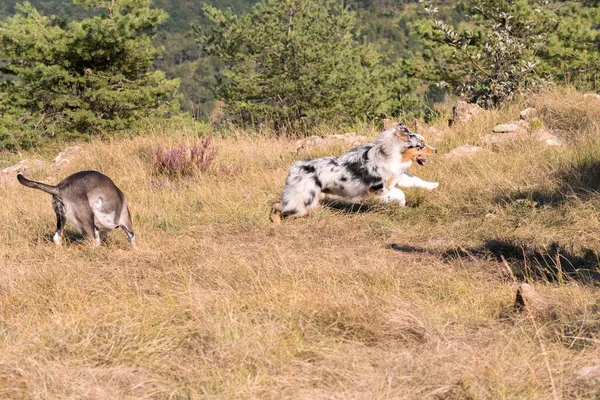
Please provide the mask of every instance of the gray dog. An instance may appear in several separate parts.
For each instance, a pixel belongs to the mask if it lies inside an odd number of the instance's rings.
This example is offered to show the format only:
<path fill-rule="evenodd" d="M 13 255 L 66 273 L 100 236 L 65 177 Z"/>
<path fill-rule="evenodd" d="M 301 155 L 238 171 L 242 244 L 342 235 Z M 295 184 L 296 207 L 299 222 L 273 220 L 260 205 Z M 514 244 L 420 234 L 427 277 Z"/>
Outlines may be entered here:
<path fill-rule="evenodd" d="M 27 187 L 39 189 L 53 196 L 52 205 L 57 217 L 57 229 L 52 241 L 57 245 L 61 245 L 65 222 L 69 222 L 75 227 L 77 231 L 85 237 L 93 237 L 98 246 L 105 239 L 108 231 L 119 227 L 123 229 L 131 246 L 135 248 L 135 235 L 133 231 L 130 213 L 127 206 L 127 200 L 122 192 L 111 179 L 97 171 L 81 171 L 69 176 L 55 186 L 29 180 L 19 173 L 17 177 L 20 183 Z"/>

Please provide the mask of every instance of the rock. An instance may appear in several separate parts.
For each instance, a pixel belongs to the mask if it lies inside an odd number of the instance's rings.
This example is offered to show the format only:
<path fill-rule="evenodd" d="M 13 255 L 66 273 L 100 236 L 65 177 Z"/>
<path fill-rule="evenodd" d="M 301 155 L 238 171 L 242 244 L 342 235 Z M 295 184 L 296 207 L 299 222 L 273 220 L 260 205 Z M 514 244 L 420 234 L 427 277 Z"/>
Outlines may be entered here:
<path fill-rule="evenodd" d="M 539 130 L 532 133 L 536 138 L 538 141 L 546 143 L 547 145 L 554 146 L 561 146 L 562 144 L 561 140 L 555 135 L 554 135 L 542 128 L 542 129 Z"/>
<path fill-rule="evenodd" d="M 510 132 L 506 133 L 491 133 L 480 138 L 483 143 L 495 145 L 503 144 L 509 142 L 511 142 L 523 137 L 522 135 L 516 132 Z"/>
<path fill-rule="evenodd" d="M 529 208 L 536 208 L 538 205 L 538 203 L 534 201 L 527 199 L 518 199 L 513 202 L 517 204 L 518 204 L 522 207 Z"/>
<path fill-rule="evenodd" d="M 24 172 L 30 170 L 34 170 L 45 166 L 46 164 L 44 161 L 36 159 L 25 159 L 12 166 L 4 168 L 0 174 L 0 186 L 16 186 L 18 182 L 15 175 L 19 172 Z"/>
<path fill-rule="evenodd" d="M 523 119 L 518 121 L 512 121 L 508 123 L 495 126 L 492 133 L 481 137 L 481 142 L 488 144 L 497 145 L 504 144 L 528 137 L 534 137 L 537 141 L 546 143 L 547 145 L 556 146 L 562 145 L 561 139 L 544 128 L 542 121 L 537 118 L 534 118 L 529 121 Z M 531 129 L 531 127 L 536 127 L 536 129 Z M 535 109 L 526 109 L 530 111 Z"/>
<path fill-rule="evenodd" d="M 525 121 L 530 121 L 536 118 L 538 114 L 537 109 L 533 108 L 530 107 L 525 109 L 520 112 L 520 118 Z"/>
<path fill-rule="evenodd" d="M 590 387 L 595 386 L 600 386 L 600 364 L 598 365 L 590 366 L 579 369 L 576 373 L 576 381 L 580 384 Z"/>
<path fill-rule="evenodd" d="M 515 123 L 508 123 L 506 124 L 501 124 L 497 125 L 493 128 L 493 132 L 495 133 L 499 133 L 516 132 L 519 128 L 519 126 Z"/>
<path fill-rule="evenodd" d="M 45 166 L 45 162 L 41 160 L 35 159 L 25 159 L 12 166 L 7 167 L 2 170 L 2 173 L 7 174 L 19 172 L 23 172 L 29 170 L 34 169 Z"/>
<path fill-rule="evenodd" d="M 415 120 L 415 133 L 422 135 L 427 139 L 436 139 L 441 138 L 444 134 L 444 132 L 437 128 L 432 126 L 430 126 L 425 123 Z M 383 119 L 383 127 L 385 131 L 392 129 L 400 123 L 398 121 L 389 119 Z"/>
<path fill-rule="evenodd" d="M 469 145 L 462 145 L 452 150 L 448 153 L 444 155 L 447 158 L 451 158 L 467 156 L 476 153 L 481 150 L 481 147 Z"/>
<path fill-rule="evenodd" d="M 417 120 L 416 123 L 416 133 L 417 133 L 423 136 L 427 139 L 439 139 L 443 137 L 444 136 L 444 132 L 437 128 L 432 126 L 430 126 Z"/>
<path fill-rule="evenodd" d="M 79 146 L 75 145 L 76 146 L 70 146 L 66 148 L 55 157 L 52 162 L 56 166 L 63 166 L 67 165 L 74 159 L 80 156 L 85 153 Z"/>
<path fill-rule="evenodd" d="M 464 124 L 470 121 L 473 117 L 487 113 L 490 111 L 485 110 L 476 104 L 468 103 L 464 101 L 458 101 L 456 105 L 453 109 L 453 117 L 452 122 L 455 124 Z"/>
<path fill-rule="evenodd" d="M 594 93 L 587 93 L 583 95 L 584 98 L 588 99 L 592 99 L 599 100 L 600 102 L 600 94 Z"/>
<path fill-rule="evenodd" d="M 16 178 L 16 174 L 6 174 L 2 173 L 4 174 L 0 174 L 0 188 L 12 187 L 17 186 L 18 182 Z"/>
<path fill-rule="evenodd" d="M 301 149 L 313 146 L 323 146 L 327 143 L 326 142 L 324 138 L 320 136 L 313 135 L 303 139 L 297 141 L 296 146 L 296 152 L 300 151 Z"/>
<path fill-rule="evenodd" d="M 484 143 L 498 144 L 516 140 L 517 139 L 522 138 L 524 134 L 528 133 L 529 125 L 528 121 L 520 120 L 518 121 L 513 121 L 506 124 L 501 124 L 494 127 L 492 133 L 481 138 Z"/>
<path fill-rule="evenodd" d="M 25 159 L 12 166 L 3 169 L 0 174 L 0 184 L 7 186 L 13 186 L 17 184 L 16 175 L 17 172 L 25 172 L 29 170 L 44 168 L 46 168 L 50 165 L 41 160 L 33 159 Z M 77 158 L 86 153 L 80 146 L 69 146 L 54 158 L 50 166 L 61 167 L 69 164 L 73 159 Z"/>
<path fill-rule="evenodd" d="M 517 288 L 516 293 L 516 297 L 514 305 L 515 310 L 528 313 L 533 316 L 542 317 L 551 317 L 554 313 L 555 307 L 536 293 L 532 286 L 526 283 L 521 283 Z"/>
<path fill-rule="evenodd" d="M 298 152 L 302 149 L 307 149 L 311 147 L 322 147 L 340 144 L 346 145 L 350 147 L 355 146 L 369 142 L 369 138 L 361 135 L 357 135 L 354 133 L 348 133 L 344 134 L 339 134 L 327 136 L 320 136 L 314 135 L 296 142 L 296 152 Z"/>

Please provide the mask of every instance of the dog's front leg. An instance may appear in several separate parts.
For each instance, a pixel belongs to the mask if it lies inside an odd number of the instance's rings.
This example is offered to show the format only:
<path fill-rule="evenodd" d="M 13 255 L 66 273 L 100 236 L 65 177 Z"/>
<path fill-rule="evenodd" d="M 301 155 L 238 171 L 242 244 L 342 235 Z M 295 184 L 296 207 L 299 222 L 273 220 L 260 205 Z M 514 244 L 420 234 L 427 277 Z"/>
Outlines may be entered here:
<path fill-rule="evenodd" d="M 436 189 L 440 184 L 436 182 L 431 182 L 425 181 L 411 174 L 407 173 L 402 173 L 399 177 L 397 184 L 399 187 L 410 188 L 420 188 L 430 190 Z"/>
<path fill-rule="evenodd" d="M 400 207 L 404 207 L 406 204 L 406 200 L 404 192 L 396 187 L 390 188 L 385 188 L 382 194 L 381 193 L 378 197 L 382 202 L 387 203 L 397 203 Z"/>

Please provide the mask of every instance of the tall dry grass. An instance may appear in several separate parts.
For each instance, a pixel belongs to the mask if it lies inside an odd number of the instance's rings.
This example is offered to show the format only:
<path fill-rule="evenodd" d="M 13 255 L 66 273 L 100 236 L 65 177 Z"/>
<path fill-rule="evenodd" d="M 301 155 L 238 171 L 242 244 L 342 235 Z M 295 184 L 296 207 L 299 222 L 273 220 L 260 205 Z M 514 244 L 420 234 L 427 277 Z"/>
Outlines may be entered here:
<path fill-rule="evenodd" d="M 592 272 L 600 241 L 600 180 L 592 168 L 600 162 L 597 139 L 600 105 L 575 101 L 580 93 L 542 95 L 492 113 L 459 130 L 438 125 L 447 134 L 435 144 L 444 154 L 458 144 L 481 144 L 479 138 L 499 122 L 517 118 L 519 110 L 529 104 L 543 109 L 544 123 L 572 135 L 569 145 L 555 149 L 527 139 L 501 148 L 488 148 L 470 157 L 449 160 L 440 155 L 412 172 L 442 185 L 433 193 L 407 189 L 408 207 L 364 206 L 357 213 L 324 206 L 306 219 L 287 221 L 277 229 L 268 222 L 269 207 L 280 193 L 289 165 L 299 157 L 342 153 L 340 146 L 295 155 L 293 141 L 243 136 L 215 141 L 223 167 L 219 173 L 186 179 L 167 179 L 151 174 L 153 148 L 195 144 L 196 138 L 189 133 L 157 132 L 141 138 L 83 145 L 89 155 L 60 170 L 33 171 L 30 177 L 55 183 L 72 172 L 95 168 L 112 177 L 129 198 L 139 250 L 129 251 L 123 232 L 112 232 L 105 247 L 94 248 L 74 240 L 59 249 L 50 242 L 55 223 L 48 194 L 21 187 L 1 188 L 0 269 L 0 398 L 336 398 L 341 399 L 420 398 L 595 398 L 598 389 L 576 380 L 576 370 L 599 363 L 600 296 Z M 518 279 L 530 281 L 540 293 L 558 306 L 554 318 L 540 321 L 511 312 L 515 286 L 500 256 L 508 261 Z M 587 117 L 592 123 L 569 128 Z M 370 129 L 358 133 L 374 136 L 377 132 Z"/>

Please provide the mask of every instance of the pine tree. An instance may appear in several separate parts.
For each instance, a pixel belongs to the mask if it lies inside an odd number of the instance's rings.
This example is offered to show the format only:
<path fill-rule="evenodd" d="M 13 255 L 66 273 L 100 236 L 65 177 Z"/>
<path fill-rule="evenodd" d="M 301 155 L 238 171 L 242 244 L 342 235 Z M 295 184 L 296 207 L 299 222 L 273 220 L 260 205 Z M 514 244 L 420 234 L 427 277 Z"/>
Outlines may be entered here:
<path fill-rule="evenodd" d="M 84 135 L 101 135 L 117 130 L 129 128 L 142 117 L 167 114 L 178 109 L 177 92 L 179 81 L 167 79 L 161 71 L 151 71 L 152 62 L 161 51 L 150 43 L 153 33 L 167 17 L 165 12 L 149 8 L 149 0 L 76 0 L 75 3 L 92 9 L 96 16 L 76 21 L 67 21 L 41 15 L 27 2 L 17 6 L 17 14 L 0 23 L 0 58 L 5 63 L 2 72 L 13 78 L 1 83 L 0 92 L 0 147 L 9 148 L 31 145 L 43 138 L 61 136 Z"/>
<path fill-rule="evenodd" d="M 331 119 L 370 118 L 391 112 L 398 106 L 398 95 L 393 91 L 405 85 L 393 85 L 399 71 L 386 66 L 386 58 L 375 46 L 358 43 L 355 28 L 355 16 L 337 0 L 262 0 L 249 13 L 241 16 L 204 5 L 204 12 L 211 22 L 211 29 L 195 30 L 205 53 L 218 57 L 224 66 L 217 76 L 216 97 L 226 103 L 228 115 L 244 123 L 272 124 L 280 132 Z"/>

